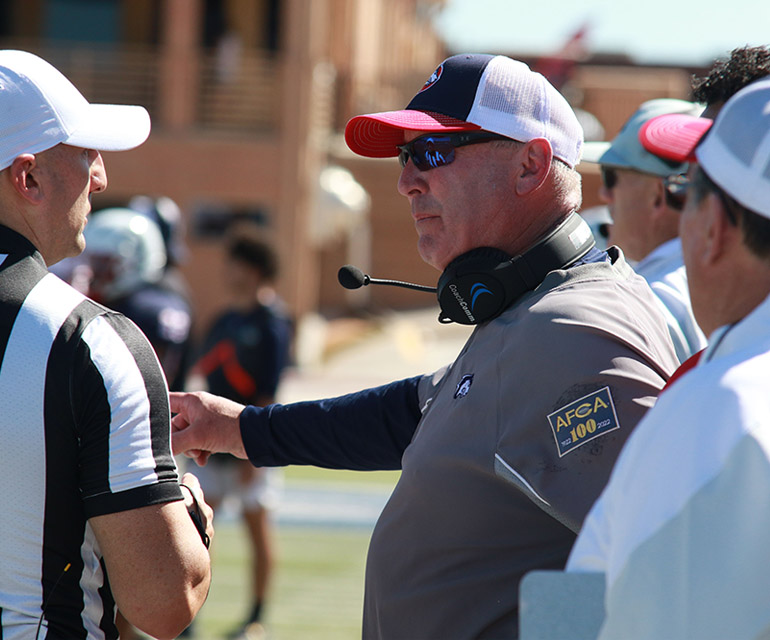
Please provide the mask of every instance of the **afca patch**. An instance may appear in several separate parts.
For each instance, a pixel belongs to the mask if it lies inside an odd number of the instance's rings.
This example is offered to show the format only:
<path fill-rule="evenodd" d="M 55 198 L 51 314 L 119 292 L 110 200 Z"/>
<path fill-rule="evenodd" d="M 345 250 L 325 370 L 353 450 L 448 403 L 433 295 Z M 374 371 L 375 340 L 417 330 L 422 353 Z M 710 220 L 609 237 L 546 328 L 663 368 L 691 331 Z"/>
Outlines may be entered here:
<path fill-rule="evenodd" d="M 597 437 L 620 427 L 609 387 L 605 387 L 565 406 L 547 416 L 555 438 L 560 458 Z"/>

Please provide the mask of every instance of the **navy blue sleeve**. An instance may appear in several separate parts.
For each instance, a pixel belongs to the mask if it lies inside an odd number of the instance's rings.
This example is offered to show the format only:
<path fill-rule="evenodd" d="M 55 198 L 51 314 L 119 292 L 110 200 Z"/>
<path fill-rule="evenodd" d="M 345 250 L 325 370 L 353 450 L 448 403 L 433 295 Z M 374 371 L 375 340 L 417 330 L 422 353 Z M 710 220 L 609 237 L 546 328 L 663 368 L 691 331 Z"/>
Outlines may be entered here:
<path fill-rule="evenodd" d="M 327 468 L 357 470 L 392 470 L 401 468 L 401 457 L 412 438 L 421 416 L 418 398 L 419 376 L 335 398 L 282 405 L 276 404 L 263 408 L 248 406 L 242 413 L 240 419 L 241 434 L 249 460 L 256 466 L 310 465 Z"/>

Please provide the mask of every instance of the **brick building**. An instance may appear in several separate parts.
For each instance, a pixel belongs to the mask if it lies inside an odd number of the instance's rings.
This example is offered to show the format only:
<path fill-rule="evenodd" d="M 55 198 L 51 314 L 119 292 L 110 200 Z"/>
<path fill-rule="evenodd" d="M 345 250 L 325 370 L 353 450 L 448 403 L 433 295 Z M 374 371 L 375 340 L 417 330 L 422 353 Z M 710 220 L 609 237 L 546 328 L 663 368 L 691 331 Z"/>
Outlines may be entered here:
<path fill-rule="evenodd" d="M 106 193 L 95 196 L 94 208 L 124 205 L 135 194 L 168 195 L 180 205 L 185 216 L 190 259 L 184 264 L 202 325 L 224 302 L 220 284 L 221 232 L 231 220 L 253 219 L 277 242 L 283 267 L 279 290 L 298 320 L 309 312 L 341 314 L 360 308 L 373 310 L 425 306 L 433 302 L 423 294 L 391 288 L 346 292 L 336 282 L 337 267 L 352 260 L 376 276 L 435 283 L 438 274 L 420 260 L 415 249 L 416 237 L 406 202 L 395 190 L 399 167 L 394 160 L 361 159 L 348 152 L 340 138 L 346 120 L 354 114 L 402 107 L 448 51 L 431 26 L 442 0 L 14 0 L 0 3 L 0 47 L 33 50 L 63 70 L 91 101 L 144 104 L 152 114 L 153 130 L 148 141 L 136 151 L 105 155 L 110 184 Z M 627 60 L 603 64 L 582 63 L 570 69 L 569 96 L 579 96 L 580 106 L 597 117 L 610 138 L 643 100 L 655 97 L 688 97 L 690 69 L 637 67 Z M 323 204 L 319 175 L 329 165 L 346 168 L 369 194 L 370 206 L 366 211 L 336 211 Z M 596 203 L 598 176 L 595 166 L 583 165 L 586 207 Z"/>

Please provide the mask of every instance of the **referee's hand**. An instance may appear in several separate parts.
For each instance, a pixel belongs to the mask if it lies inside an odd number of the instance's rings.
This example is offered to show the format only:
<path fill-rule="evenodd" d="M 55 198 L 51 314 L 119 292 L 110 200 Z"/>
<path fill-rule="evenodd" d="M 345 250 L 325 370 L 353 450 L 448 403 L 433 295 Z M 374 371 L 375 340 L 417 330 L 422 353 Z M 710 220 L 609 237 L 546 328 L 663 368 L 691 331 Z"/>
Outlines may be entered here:
<path fill-rule="evenodd" d="M 188 472 L 183 475 L 180 482 L 180 486 L 186 489 L 183 493 L 185 497 L 185 505 L 192 518 L 192 513 L 196 513 L 203 531 L 199 531 L 206 547 L 208 548 L 214 536 L 214 529 L 213 525 L 214 513 L 212 508 L 206 501 L 198 480 L 196 476 Z"/>
<path fill-rule="evenodd" d="M 247 457 L 240 433 L 239 416 L 245 407 L 241 404 L 204 392 L 192 392 L 188 393 L 172 392 L 170 396 L 170 404 L 172 415 L 172 449 L 174 454 L 182 454 L 189 458 L 194 459 L 199 466 L 203 466 L 207 461 L 211 453 L 220 452 L 229 453 L 243 459 Z"/>

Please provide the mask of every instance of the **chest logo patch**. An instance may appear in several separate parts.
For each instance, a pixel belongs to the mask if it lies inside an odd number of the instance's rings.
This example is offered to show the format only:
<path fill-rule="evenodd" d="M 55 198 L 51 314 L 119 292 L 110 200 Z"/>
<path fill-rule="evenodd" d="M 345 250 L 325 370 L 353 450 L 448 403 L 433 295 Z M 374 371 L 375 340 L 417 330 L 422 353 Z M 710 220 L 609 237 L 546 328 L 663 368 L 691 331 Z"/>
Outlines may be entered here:
<path fill-rule="evenodd" d="M 467 395 L 473 382 L 474 374 L 465 374 L 462 378 L 458 384 L 455 392 L 453 397 L 456 399 L 463 397 Z"/>
<path fill-rule="evenodd" d="M 572 402 L 547 416 L 553 432 L 560 458 L 586 443 L 606 433 L 620 428 L 609 387 L 605 387 Z"/>

